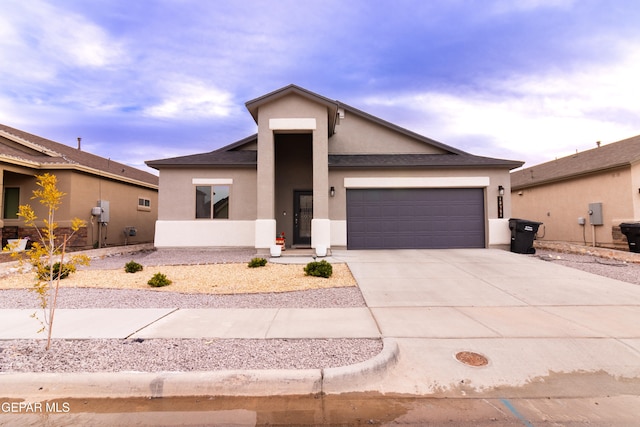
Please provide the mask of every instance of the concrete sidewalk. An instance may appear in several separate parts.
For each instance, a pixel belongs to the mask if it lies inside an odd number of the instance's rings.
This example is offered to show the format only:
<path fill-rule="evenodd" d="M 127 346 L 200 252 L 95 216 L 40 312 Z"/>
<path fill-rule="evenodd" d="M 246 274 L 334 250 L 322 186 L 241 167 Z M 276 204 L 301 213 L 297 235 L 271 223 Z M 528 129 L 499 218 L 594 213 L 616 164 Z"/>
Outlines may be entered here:
<path fill-rule="evenodd" d="M 618 393 L 640 396 L 640 286 L 601 277 L 531 257 L 498 250 L 468 249 L 452 250 L 333 251 L 332 262 L 347 262 L 361 289 L 369 308 L 310 309 L 112 310 L 99 310 L 97 323 L 83 310 L 58 310 L 56 332 L 60 338 L 89 338 L 97 330 L 101 337 L 125 338 L 198 337 L 239 338 L 384 338 L 385 351 L 373 360 L 349 367 L 320 370 L 189 373 L 137 373 L 60 375 L 39 374 L 32 379 L 52 397 L 80 390 L 98 392 L 96 383 L 107 382 L 106 397 L 158 395 L 150 384 L 161 380 L 163 396 L 199 394 L 246 395 L 364 392 L 455 397 L 474 395 L 503 396 L 505 391 L 526 396 L 546 396 L 550 388 L 564 397 Z M 2 374 L 3 384 L 13 384 L 17 393 L 28 393 L 29 374 Z M 24 323 L 33 310 L 1 310 L 0 324 Z M 463 351 L 478 353 L 488 358 L 487 366 L 470 366 L 456 360 L 456 354 Z M 29 338 L 28 331 L 15 326 L 1 330 L 1 339 Z M 563 381 L 574 386 L 558 386 L 557 381 Z M 294 262 L 307 262 L 302 257 Z"/>
<path fill-rule="evenodd" d="M 298 338 L 380 338 L 380 333 L 368 308 L 351 308 L 297 309 L 282 308 L 264 309 L 56 309 L 56 324 L 51 336 L 55 339 L 84 339 L 109 338 L 114 339 L 137 338 L 216 338 L 220 339 L 231 338 L 256 339 Z M 37 332 L 40 325 L 39 320 L 32 318 L 35 309 L 16 309 L 12 310 L 0 310 L 0 324 L 4 325 L 0 333 L 0 339 L 43 339 L 42 335 Z"/>

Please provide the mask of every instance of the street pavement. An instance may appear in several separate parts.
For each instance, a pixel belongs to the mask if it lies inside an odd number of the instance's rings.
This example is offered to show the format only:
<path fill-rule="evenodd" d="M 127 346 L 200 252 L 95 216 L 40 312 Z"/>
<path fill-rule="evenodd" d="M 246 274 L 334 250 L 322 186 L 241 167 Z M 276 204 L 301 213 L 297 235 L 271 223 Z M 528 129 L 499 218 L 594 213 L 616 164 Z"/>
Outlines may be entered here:
<path fill-rule="evenodd" d="M 182 396 L 194 393 L 232 395 L 375 393 L 384 395 L 459 398 L 472 397 L 533 399 L 551 396 L 564 399 L 621 396 L 626 415 L 640 415 L 640 286 L 587 273 L 532 257 L 495 249 L 452 249 L 446 250 L 333 251 L 329 262 L 346 262 L 357 281 L 368 307 L 364 308 L 302 309 L 57 310 L 55 337 L 62 338 L 308 338 L 383 338 L 385 346 L 383 353 L 372 360 L 354 366 L 321 370 L 166 374 L 141 373 L 66 375 L 3 374 L 2 396 L 12 386 L 17 397 L 33 391 L 29 386 L 31 380 L 43 388 L 37 392 L 49 398 L 78 396 L 98 390 L 96 382 L 106 381 L 111 397 L 148 395 L 160 377 L 163 396 Z M 34 310 L 0 310 L 0 324 L 12 326 L 0 330 L 0 339 L 32 338 L 29 314 Z M 455 358 L 460 352 L 471 352 L 487 358 L 485 366 L 470 366 Z M 311 259 L 285 257 L 271 261 L 306 263 Z M 529 415 L 542 411 L 537 400 L 528 407 Z"/>

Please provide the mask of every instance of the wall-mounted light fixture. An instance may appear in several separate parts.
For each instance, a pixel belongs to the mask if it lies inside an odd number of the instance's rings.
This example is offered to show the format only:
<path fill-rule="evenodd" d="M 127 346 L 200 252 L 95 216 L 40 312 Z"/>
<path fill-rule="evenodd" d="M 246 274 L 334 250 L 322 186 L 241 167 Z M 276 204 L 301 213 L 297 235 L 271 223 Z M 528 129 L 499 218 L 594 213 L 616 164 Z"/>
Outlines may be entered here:
<path fill-rule="evenodd" d="M 331 197 L 334 197 L 335 195 L 335 187 L 333 186 L 330 187 L 330 191 L 329 193 Z"/>
<path fill-rule="evenodd" d="M 504 188 L 501 184 L 498 187 L 498 194 L 499 194 L 497 198 L 498 218 L 503 218 L 504 216 L 503 195 L 504 197 Z"/>
<path fill-rule="evenodd" d="M 504 194 L 504 187 L 501 185 L 499 185 L 498 188 L 498 192 L 500 196 L 503 196 Z"/>

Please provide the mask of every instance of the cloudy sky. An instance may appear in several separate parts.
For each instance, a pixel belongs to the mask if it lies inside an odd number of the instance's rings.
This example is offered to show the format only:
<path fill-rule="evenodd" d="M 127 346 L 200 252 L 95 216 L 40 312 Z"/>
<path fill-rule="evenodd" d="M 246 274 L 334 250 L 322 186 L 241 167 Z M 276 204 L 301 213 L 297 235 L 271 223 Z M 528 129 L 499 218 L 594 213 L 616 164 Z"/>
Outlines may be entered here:
<path fill-rule="evenodd" d="M 269 0 L 222 1 L 212 0 L 2 0 L 0 19 L 0 123 L 74 146 L 79 135 L 84 150 L 147 170 L 143 161 L 209 151 L 255 133 L 258 128 L 243 104 L 248 101 L 292 83 L 473 154 L 525 161 L 527 166 L 595 147 L 596 140 L 604 144 L 640 134 L 640 2 L 601 0 Z"/>

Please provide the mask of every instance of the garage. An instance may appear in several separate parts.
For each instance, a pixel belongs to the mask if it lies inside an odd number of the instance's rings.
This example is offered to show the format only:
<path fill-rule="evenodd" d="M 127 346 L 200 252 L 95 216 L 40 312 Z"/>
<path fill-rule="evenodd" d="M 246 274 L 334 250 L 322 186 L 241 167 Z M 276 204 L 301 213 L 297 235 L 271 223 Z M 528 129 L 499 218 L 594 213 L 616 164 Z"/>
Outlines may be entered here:
<path fill-rule="evenodd" d="M 347 189 L 347 249 L 425 249 L 448 248 L 485 248 L 485 223 L 484 190 L 480 188 L 385 188 L 381 189 Z"/>

